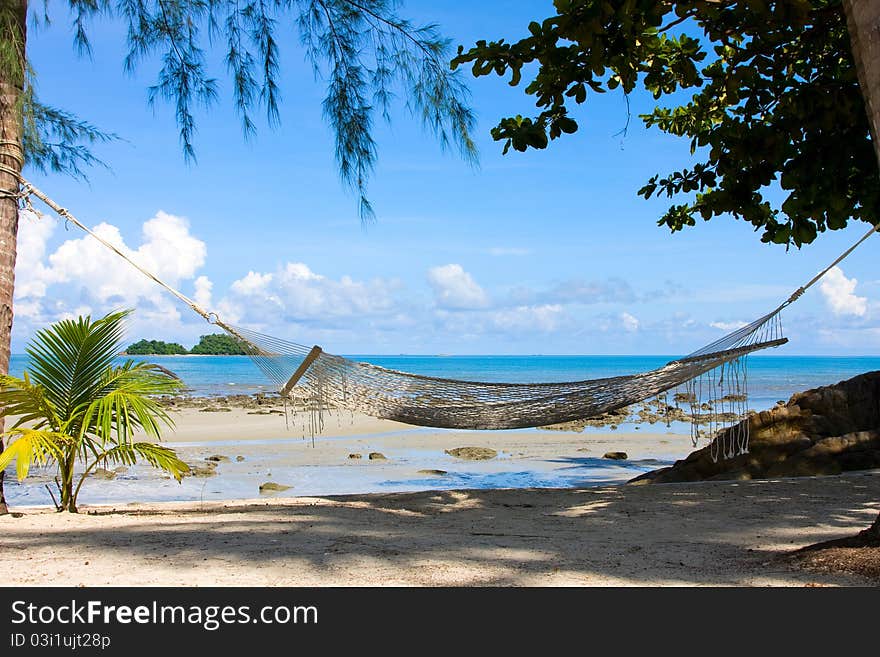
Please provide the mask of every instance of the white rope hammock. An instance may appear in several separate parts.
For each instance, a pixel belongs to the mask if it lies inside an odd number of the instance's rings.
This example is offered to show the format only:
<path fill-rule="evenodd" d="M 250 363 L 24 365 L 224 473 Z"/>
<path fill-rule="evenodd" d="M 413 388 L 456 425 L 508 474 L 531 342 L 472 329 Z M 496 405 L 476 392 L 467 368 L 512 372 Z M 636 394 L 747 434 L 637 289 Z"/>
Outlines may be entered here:
<path fill-rule="evenodd" d="M 306 409 L 309 419 L 308 431 L 314 436 L 323 429 L 323 410 L 340 408 L 410 424 L 441 428 L 494 430 L 542 426 L 599 416 L 684 386 L 686 391 L 675 396 L 690 406 L 693 439 L 712 434 L 723 423 L 731 423 L 747 416 L 746 357 L 752 352 L 784 344 L 780 313 L 880 228 L 878 223 L 843 254 L 771 312 L 686 356 L 647 373 L 562 383 L 490 383 L 432 377 L 396 371 L 326 353 L 319 346 L 309 347 L 228 324 L 130 259 L 126 254 L 98 235 L 24 179 L 19 196 L 23 208 L 35 211 L 29 199 L 34 195 L 66 221 L 77 226 L 190 307 L 195 312 L 233 337 L 285 399 L 290 399 L 294 409 Z M 724 433 L 726 444 L 712 443 L 714 457 L 732 457 L 748 450 L 748 422 L 739 422 L 737 431 Z"/>

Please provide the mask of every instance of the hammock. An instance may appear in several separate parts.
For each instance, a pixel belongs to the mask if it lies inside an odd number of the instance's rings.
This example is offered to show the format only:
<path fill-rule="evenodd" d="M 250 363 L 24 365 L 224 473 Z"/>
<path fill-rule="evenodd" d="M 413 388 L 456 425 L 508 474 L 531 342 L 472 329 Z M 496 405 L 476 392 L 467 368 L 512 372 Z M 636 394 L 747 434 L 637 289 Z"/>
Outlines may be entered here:
<path fill-rule="evenodd" d="M 752 352 L 785 344 L 780 318 L 782 310 L 800 297 L 804 292 L 880 228 L 878 223 L 847 251 L 774 310 L 685 357 L 645 373 L 564 383 L 491 383 L 432 377 L 397 371 L 327 353 L 317 346 L 309 347 L 228 324 L 129 259 L 113 245 L 93 233 L 70 213 L 23 179 L 20 195 L 23 206 L 33 211 L 29 196 L 36 196 L 67 221 L 82 229 L 186 304 L 192 310 L 233 337 L 293 408 L 307 410 L 311 437 L 323 429 L 323 412 L 328 409 L 346 409 L 408 424 L 439 428 L 485 430 L 538 427 L 599 416 L 686 386 L 674 399 L 690 405 L 694 443 L 702 435 L 712 435 L 722 422 L 736 422 L 747 416 L 746 358 Z M 713 444 L 713 456 L 731 457 L 747 450 L 748 422 L 737 422 L 738 431 L 725 432 L 725 444 Z M 665 399 L 657 404 L 661 413 L 671 411 Z"/>

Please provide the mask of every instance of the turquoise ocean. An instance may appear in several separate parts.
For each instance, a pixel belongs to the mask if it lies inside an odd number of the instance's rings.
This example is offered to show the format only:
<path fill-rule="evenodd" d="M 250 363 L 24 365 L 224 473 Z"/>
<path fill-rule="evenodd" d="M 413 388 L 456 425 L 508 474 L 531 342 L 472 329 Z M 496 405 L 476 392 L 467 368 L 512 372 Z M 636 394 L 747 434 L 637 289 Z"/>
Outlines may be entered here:
<path fill-rule="evenodd" d="M 489 356 L 353 355 L 349 358 L 389 368 L 422 375 L 490 382 L 558 382 L 608 377 L 644 372 L 663 365 L 676 356 L 555 356 L 545 355 L 523 356 Z M 752 355 L 748 358 L 750 406 L 757 411 L 769 407 L 781 400 L 787 400 L 794 393 L 819 386 L 832 384 L 864 372 L 880 369 L 880 356 L 849 357 Z M 273 389 L 257 367 L 245 356 L 152 356 L 138 358 L 159 364 L 175 372 L 183 380 L 192 395 L 211 396 L 267 392 Z M 28 363 L 25 355 L 12 355 L 9 372 L 19 376 Z"/>

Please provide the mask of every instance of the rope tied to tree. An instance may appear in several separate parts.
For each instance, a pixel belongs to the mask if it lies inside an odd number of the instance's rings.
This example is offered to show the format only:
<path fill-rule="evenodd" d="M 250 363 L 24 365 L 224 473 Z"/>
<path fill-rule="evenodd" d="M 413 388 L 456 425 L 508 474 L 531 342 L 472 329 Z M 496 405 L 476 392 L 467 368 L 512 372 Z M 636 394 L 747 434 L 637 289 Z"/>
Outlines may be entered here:
<path fill-rule="evenodd" d="M 20 168 L 23 168 L 25 162 L 24 151 L 23 147 L 19 141 L 13 140 L 0 140 L 0 156 L 6 156 L 16 160 Z M 14 147 L 14 151 L 6 148 L 10 146 Z M 20 174 L 16 173 L 16 177 L 20 177 Z"/>

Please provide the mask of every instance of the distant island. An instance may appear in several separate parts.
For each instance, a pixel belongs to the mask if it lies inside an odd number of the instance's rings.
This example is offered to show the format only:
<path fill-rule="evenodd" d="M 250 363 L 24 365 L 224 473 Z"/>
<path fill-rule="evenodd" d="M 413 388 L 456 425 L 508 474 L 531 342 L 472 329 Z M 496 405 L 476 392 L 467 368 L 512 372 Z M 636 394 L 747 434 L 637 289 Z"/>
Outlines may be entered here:
<path fill-rule="evenodd" d="M 199 342 L 189 350 L 177 343 L 171 343 L 155 340 L 141 340 L 128 346 L 122 355 L 247 355 L 241 345 L 233 338 L 224 334 L 201 335 Z"/>
<path fill-rule="evenodd" d="M 191 353 L 179 343 L 169 343 L 161 341 L 144 339 L 132 344 L 127 347 L 123 353 L 127 355 L 177 355 Z"/>

